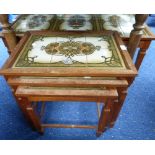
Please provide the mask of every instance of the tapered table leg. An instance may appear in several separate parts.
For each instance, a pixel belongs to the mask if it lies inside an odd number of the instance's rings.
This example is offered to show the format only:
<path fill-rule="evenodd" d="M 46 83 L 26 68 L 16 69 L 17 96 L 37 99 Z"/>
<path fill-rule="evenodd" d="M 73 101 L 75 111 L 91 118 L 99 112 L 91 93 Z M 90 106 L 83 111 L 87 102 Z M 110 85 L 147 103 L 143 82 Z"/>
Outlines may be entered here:
<path fill-rule="evenodd" d="M 138 53 L 137 59 L 136 60 L 135 65 L 138 71 L 139 69 L 139 68 L 142 62 L 144 57 L 146 54 L 148 48 L 149 48 L 151 41 L 145 41 L 144 47 L 142 49 L 141 47 Z"/>

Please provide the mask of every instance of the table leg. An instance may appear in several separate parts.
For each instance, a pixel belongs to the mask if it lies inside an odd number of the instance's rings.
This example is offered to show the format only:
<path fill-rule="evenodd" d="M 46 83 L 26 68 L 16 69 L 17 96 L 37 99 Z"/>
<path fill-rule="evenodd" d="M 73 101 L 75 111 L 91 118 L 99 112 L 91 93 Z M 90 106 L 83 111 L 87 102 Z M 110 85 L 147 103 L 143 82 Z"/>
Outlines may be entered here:
<path fill-rule="evenodd" d="M 6 14 L 0 14 L 0 21 L 2 25 L 2 33 L 5 39 L 5 44 L 8 49 L 9 53 L 12 53 L 17 44 L 17 40 L 14 30 L 12 29 L 8 19 L 8 15 Z"/>
<path fill-rule="evenodd" d="M 36 113 L 34 108 L 31 103 L 27 98 L 17 97 L 18 103 L 23 112 L 27 118 L 35 128 L 38 132 L 43 133 L 43 128 L 41 126 L 40 118 L 38 117 Z"/>
<path fill-rule="evenodd" d="M 144 56 L 145 56 L 148 49 L 150 45 L 151 41 L 145 41 L 145 44 L 143 46 L 145 47 L 141 47 L 139 51 L 138 50 L 138 55 L 136 60 L 135 65 L 138 71 L 139 69 L 139 68 L 143 60 Z"/>
<path fill-rule="evenodd" d="M 13 94 L 16 99 L 16 103 L 17 103 L 20 109 L 28 121 L 32 124 L 27 113 L 26 106 L 27 105 L 20 101 L 22 99 L 20 97 L 16 97 L 15 94 L 17 87 L 16 86 L 12 86 L 11 89 L 11 90 Z"/>
<path fill-rule="evenodd" d="M 145 22 L 148 16 L 147 14 L 136 14 L 135 17 L 135 24 L 133 26 L 134 29 L 131 31 L 128 44 L 127 49 L 128 47 L 128 52 L 129 52 L 131 57 L 133 58 L 133 57 L 135 53 L 136 49 L 138 46 L 141 40 L 141 38 L 143 34 L 142 32 L 145 26 L 144 25 Z"/>
<path fill-rule="evenodd" d="M 118 100 L 115 100 L 113 105 L 113 109 L 114 109 L 112 113 L 110 124 L 110 128 L 112 128 L 114 125 L 118 117 L 120 111 L 122 107 L 127 94 L 127 89 L 122 90 L 121 88 L 119 91 L 118 89 L 119 96 Z"/>
<path fill-rule="evenodd" d="M 98 136 L 100 136 L 106 129 L 109 124 L 110 120 L 111 111 L 113 104 L 112 100 L 110 99 L 108 99 L 105 105 L 105 106 L 102 107 L 102 109 L 98 124 L 98 128 L 96 134 Z"/>

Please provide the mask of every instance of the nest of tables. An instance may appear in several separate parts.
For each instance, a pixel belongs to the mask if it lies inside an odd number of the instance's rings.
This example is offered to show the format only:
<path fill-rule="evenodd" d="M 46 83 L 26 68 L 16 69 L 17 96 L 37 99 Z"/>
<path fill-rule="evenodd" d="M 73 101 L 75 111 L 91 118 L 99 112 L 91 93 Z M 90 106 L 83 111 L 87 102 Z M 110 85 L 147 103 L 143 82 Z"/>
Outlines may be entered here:
<path fill-rule="evenodd" d="M 108 127 L 112 127 L 114 125 L 127 93 L 127 89 L 132 82 L 137 73 L 136 69 L 118 33 L 113 31 L 95 32 L 90 33 L 81 31 L 77 32 L 57 32 L 40 31 L 36 32 L 27 32 L 21 40 L 3 67 L 0 72 L 4 76 L 11 87 L 17 102 L 27 118 L 31 123 L 39 132 L 43 132 L 43 129 L 47 127 L 52 127 L 91 128 L 96 129 L 97 136 L 101 135 Z M 48 124 L 42 122 L 36 111 L 35 103 L 39 101 L 45 102 L 48 101 L 80 101 L 84 103 L 85 101 L 100 103 L 104 103 L 101 110 L 99 112 L 99 120 L 97 126 L 83 125 Z M 81 24 L 83 24 L 83 18 L 79 17 L 81 20 Z M 74 20 L 72 21 L 77 26 Z M 40 115 L 42 116 L 42 111 Z"/>

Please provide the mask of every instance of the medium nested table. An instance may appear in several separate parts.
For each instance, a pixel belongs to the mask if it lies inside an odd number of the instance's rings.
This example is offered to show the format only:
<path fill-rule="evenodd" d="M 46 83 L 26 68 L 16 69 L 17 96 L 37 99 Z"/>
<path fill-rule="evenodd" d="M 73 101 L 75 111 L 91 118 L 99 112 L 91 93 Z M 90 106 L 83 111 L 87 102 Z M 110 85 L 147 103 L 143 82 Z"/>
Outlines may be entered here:
<path fill-rule="evenodd" d="M 14 51 L 6 62 L 0 72 L 5 78 L 11 87 L 17 102 L 27 118 L 31 123 L 39 132 L 43 132 L 43 129 L 47 127 L 84 128 L 92 128 L 97 130 L 97 134 L 98 136 L 109 127 L 113 126 L 116 120 L 125 98 L 127 94 L 127 90 L 130 85 L 137 74 L 136 68 L 133 64 L 129 54 L 118 33 L 113 31 L 95 32 L 90 33 L 81 31 L 77 32 L 58 32 L 41 31 L 37 32 L 27 32 L 16 47 Z M 102 108 L 99 112 L 99 120 L 97 126 L 83 125 L 50 124 L 41 123 L 40 115 L 37 114 L 36 102 L 42 101 L 44 106 L 46 101 L 81 101 L 85 105 L 85 101 L 94 102 L 98 105 L 102 103 Z"/>

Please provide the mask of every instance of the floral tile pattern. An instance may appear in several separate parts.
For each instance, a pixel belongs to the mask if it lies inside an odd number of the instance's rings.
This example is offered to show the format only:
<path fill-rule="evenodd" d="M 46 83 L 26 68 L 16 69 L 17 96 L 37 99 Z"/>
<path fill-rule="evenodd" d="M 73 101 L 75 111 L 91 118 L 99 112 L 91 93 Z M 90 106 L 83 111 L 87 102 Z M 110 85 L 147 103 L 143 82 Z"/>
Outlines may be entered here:
<path fill-rule="evenodd" d="M 36 14 L 38 15 L 25 15 L 21 17 L 19 21 L 17 21 L 17 22 L 14 26 L 15 31 L 18 32 L 24 32 L 32 30 L 45 30 L 49 28 L 50 26 L 50 20 L 55 16 L 53 15 L 42 15 Z"/>
<path fill-rule="evenodd" d="M 134 25 L 135 21 L 134 15 L 130 15 L 124 14 L 126 15 L 120 14 L 122 15 L 117 14 L 119 15 L 109 14 L 105 14 L 107 15 L 101 15 L 101 17 L 103 21 L 103 28 L 107 30 L 113 30 L 119 32 L 122 36 L 129 37 L 130 33 L 133 28 L 133 23 Z M 143 32 L 145 35 L 149 35 L 144 31 Z"/>
<path fill-rule="evenodd" d="M 28 31 L 39 30 L 43 30 L 64 31 L 95 31 L 112 30 L 117 31 L 124 37 L 129 37 L 130 33 L 133 28 L 133 23 L 134 25 L 135 21 L 134 15 L 124 14 L 92 14 L 66 14 L 48 15 L 42 14 L 44 15 L 38 14 L 30 15 L 23 15 L 13 24 L 12 28 L 17 32 L 22 33 Z M 146 29 L 143 30 L 144 37 L 150 37 L 150 32 Z"/>
<path fill-rule="evenodd" d="M 59 19 L 63 21 L 62 22 L 60 25 L 60 29 L 59 27 L 60 30 L 73 31 L 81 31 L 92 30 L 93 28 L 93 24 L 92 26 L 91 20 L 92 16 L 90 15 L 85 15 L 79 14 L 81 15 L 72 14 L 74 15 L 65 15 L 59 16 Z"/>
<path fill-rule="evenodd" d="M 112 36 L 78 36 L 66 36 L 62 37 L 56 36 L 33 36 L 27 44 L 25 49 L 21 52 L 16 61 L 13 67 L 115 67 L 122 68 L 125 66 L 122 60 L 121 55 Z"/>

